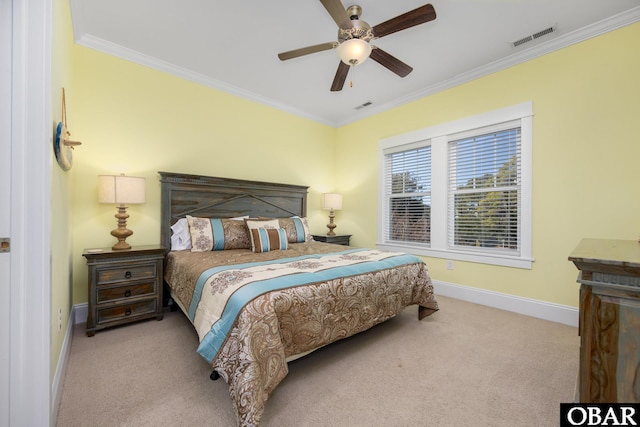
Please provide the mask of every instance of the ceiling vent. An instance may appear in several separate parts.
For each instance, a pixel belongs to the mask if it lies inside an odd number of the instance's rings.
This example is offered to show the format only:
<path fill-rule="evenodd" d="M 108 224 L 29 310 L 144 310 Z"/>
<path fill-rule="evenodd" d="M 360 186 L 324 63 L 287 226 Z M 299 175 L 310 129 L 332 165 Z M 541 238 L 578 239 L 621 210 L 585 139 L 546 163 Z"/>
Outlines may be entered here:
<path fill-rule="evenodd" d="M 356 110 L 359 110 L 369 106 L 373 104 L 372 103 L 371 101 L 368 101 L 364 103 L 355 107 Z"/>
<path fill-rule="evenodd" d="M 514 48 L 535 40 L 550 34 L 557 32 L 557 24 L 534 33 L 515 41 L 511 43 Z"/>

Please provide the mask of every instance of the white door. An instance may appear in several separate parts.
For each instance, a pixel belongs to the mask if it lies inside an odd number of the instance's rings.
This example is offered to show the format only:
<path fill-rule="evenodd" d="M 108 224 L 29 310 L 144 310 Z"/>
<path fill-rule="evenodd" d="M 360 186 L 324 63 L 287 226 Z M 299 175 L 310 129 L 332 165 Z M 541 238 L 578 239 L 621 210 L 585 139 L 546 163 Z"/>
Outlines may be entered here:
<path fill-rule="evenodd" d="M 10 157 L 11 99 L 11 43 L 12 25 L 11 0 L 0 0 L 0 238 L 7 238 L 10 234 L 10 188 L 11 166 Z M 10 286 L 10 252 L 0 252 L 0 426 L 9 426 L 9 376 L 10 368 L 9 364 Z"/>

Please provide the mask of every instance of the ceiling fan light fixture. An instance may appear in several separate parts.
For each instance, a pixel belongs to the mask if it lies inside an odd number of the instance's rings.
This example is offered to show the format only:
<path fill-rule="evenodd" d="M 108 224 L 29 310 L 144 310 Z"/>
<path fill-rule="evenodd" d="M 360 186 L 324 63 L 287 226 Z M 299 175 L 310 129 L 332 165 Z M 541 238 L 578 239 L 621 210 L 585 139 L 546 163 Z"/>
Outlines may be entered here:
<path fill-rule="evenodd" d="M 371 45 L 367 41 L 357 38 L 354 38 L 346 40 L 337 46 L 336 51 L 339 58 L 342 62 L 350 66 L 355 66 L 360 64 L 366 60 L 371 53 L 372 49 Z"/>

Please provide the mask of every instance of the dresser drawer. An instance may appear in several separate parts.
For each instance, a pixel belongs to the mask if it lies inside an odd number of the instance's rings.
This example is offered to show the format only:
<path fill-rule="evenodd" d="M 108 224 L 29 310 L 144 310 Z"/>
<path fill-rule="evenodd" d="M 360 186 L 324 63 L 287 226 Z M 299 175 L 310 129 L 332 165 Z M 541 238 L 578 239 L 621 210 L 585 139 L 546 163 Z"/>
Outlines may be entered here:
<path fill-rule="evenodd" d="M 123 304 L 97 309 L 97 322 L 100 323 L 114 321 L 129 318 L 134 318 L 134 317 L 146 314 L 155 313 L 157 307 L 155 298 L 128 304 Z"/>
<path fill-rule="evenodd" d="M 139 264 L 127 266 L 120 266 L 116 268 L 101 268 L 97 270 L 97 285 L 100 286 L 100 285 L 112 283 L 120 281 L 128 281 L 142 279 L 148 279 L 155 278 L 157 274 L 156 267 L 156 263 L 150 263 L 148 264 Z"/>
<path fill-rule="evenodd" d="M 115 300 L 144 296 L 151 296 L 156 295 L 156 282 L 145 282 L 147 283 L 129 284 L 109 287 L 105 286 L 99 287 L 97 290 L 97 303 L 99 304 Z"/>

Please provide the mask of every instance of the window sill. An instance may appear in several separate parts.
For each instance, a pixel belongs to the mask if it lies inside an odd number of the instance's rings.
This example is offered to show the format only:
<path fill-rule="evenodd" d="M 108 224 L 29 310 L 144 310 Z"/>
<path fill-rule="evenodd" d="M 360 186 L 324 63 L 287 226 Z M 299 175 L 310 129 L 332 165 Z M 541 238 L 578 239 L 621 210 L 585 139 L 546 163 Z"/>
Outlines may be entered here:
<path fill-rule="evenodd" d="M 484 254 L 459 251 L 429 248 L 422 246 L 414 246 L 403 244 L 381 243 L 377 243 L 378 250 L 395 251 L 400 251 L 411 254 L 428 257 L 462 261 L 500 266 L 525 269 L 532 269 L 533 258 L 510 256 L 498 254 Z"/>

